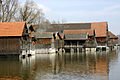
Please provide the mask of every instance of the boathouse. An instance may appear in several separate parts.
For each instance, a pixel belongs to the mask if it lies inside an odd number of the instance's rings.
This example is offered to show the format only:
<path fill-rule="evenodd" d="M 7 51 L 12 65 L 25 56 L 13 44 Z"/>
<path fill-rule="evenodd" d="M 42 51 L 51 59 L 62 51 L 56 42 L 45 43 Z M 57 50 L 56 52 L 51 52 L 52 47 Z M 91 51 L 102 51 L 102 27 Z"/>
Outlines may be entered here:
<path fill-rule="evenodd" d="M 109 49 L 109 45 L 108 41 L 109 43 L 108 27 L 108 23 L 106 22 L 95 22 L 91 23 L 66 23 L 56 24 L 40 25 L 34 25 L 36 28 L 35 27 L 36 31 L 41 32 L 58 32 L 63 35 L 64 35 L 63 40 L 64 38 L 64 44 L 65 46 L 70 45 L 72 44 L 68 41 L 72 40 L 74 45 L 77 45 L 77 42 L 74 42 L 75 41 L 74 39 L 79 38 L 80 41 L 78 41 L 78 44 L 80 44 L 86 48 L 101 48 L 101 50 L 104 50 Z M 82 40 L 83 36 L 81 35 L 85 35 L 86 34 L 88 38 L 87 38 L 84 40 Z M 76 36 L 76 38 L 75 37 L 73 36 Z M 91 34 L 92 32 L 92 36 Z"/>
<path fill-rule="evenodd" d="M 36 32 L 31 34 L 37 39 L 37 44 L 35 44 L 35 49 L 36 53 L 48 53 L 48 51 L 50 48 L 54 48 L 59 49 L 57 48 L 62 47 L 61 39 L 62 41 L 62 39 L 58 32 L 54 33 L 55 32 Z"/>
<path fill-rule="evenodd" d="M 118 45 L 118 37 L 115 35 L 110 31 L 107 33 L 109 34 L 109 38 L 111 42 L 113 45 L 114 47 L 117 43 Z"/>
<path fill-rule="evenodd" d="M 98 22 L 94 23 L 91 23 L 91 29 L 94 30 L 95 30 L 95 37 L 97 42 L 97 46 L 107 46 L 108 36 L 108 27 L 107 22 Z"/>
<path fill-rule="evenodd" d="M 97 50 L 105 50 L 109 49 L 108 46 L 108 38 L 109 40 L 108 33 L 108 26 L 107 22 L 98 22 L 94 23 L 91 23 L 91 29 L 94 30 L 95 30 L 95 36 L 97 44 Z"/>
<path fill-rule="evenodd" d="M 88 34 L 85 33 L 74 33 L 74 34 L 73 33 L 66 33 L 66 34 L 64 33 L 64 48 L 66 49 L 65 51 L 67 51 L 67 48 L 69 50 L 72 51 L 72 49 L 75 49 L 78 48 L 79 49 L 80 48 L 81 51 L 82 51 L 82 49 L 84 48 L 86 40 L 88 39 Z M 70 50 L 71 49 L 71 50 Z"/>
<path fill-rule="evenodd" d="M 78 48 L 81 50 L 79 51 L 83 51 L 87 48 L 95 48 L 96 46 L 96 42 L 95 44 L 96 41 L 94 36 L 95 36 L 94 30 L 88 29 L 83 29 L 85 30 L 82 29 L 80 30 L 64 30 L 63 35 L 64 33 L 64 47 L 67 48 L 65 47 L 69 48 L 73 48 L 71 47 Z"/>
<path fill-rule="evenodd" d="M 27 46 L 27 41 L 29 37 L 28 31 L 27 27 L 26 22 L 2 22 L 4 23 L 0 23 L 0 55 L 13 55 L 11 54 L 17 55 L 21 54 L 23 49 L 27 49 L 28 45 Z"/>
<path fill-rule="evenodd" d="M 108 41 L 108 45 L 110 48 L 112 50 L 116 48 L 117 48 L 118 41 L 118 37 L 115 35 L 110 31 L 108 31 L 109 40 Z"/>
<path fill-rule="evenodd" d="M 49 48 L 53 47 L 54 49 L 54 42 L 53 33 L 51 32 L 36 32 L 32 34 L 37 40 L 37 42 L 39 43 L 35 44 L 35 47 L 36 53 L 47 53 L 49 49 Z"/>

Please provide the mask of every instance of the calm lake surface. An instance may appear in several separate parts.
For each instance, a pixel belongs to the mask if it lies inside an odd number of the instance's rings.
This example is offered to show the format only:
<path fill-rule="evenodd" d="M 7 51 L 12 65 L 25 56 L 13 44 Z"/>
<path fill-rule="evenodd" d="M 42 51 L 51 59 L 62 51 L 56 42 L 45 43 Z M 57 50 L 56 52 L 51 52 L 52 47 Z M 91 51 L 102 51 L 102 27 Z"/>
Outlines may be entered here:
<path fill-rule="evenodd" d="M 113 51 L 111 52 L 106 52 L 88 53 L 68 53 L 50 54 L 37 54 L 34 56 L 24 59 L 21 60 L 17 58 L 0 58 L 0 80 L 120 80 L 120 52 L 118 51 Z"/>

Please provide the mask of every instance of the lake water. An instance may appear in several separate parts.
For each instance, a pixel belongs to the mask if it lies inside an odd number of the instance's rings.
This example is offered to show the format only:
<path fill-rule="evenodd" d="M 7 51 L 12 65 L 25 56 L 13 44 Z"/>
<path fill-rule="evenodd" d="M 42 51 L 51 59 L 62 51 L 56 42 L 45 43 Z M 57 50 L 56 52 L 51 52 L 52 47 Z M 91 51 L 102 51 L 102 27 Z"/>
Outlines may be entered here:
<path fill-rule="evenodd" d="M 120 55 L 119 51 L 111 51 L 113 52 L 109 52 L 85 53 L 68 53 L 50 54 L 35 54 L 37 55 L 24 59 L 12 58 L 0 58 L 0 80 L 120 80 Z"/>

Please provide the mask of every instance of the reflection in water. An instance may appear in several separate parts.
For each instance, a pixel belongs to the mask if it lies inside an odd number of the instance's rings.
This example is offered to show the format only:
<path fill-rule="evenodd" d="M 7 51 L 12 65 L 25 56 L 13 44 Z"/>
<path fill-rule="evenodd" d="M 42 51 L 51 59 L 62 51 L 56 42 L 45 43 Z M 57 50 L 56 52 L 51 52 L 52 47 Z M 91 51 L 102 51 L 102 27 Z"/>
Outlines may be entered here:
<path fill-rule="evenodd" d="M 120 63 L 120 57 L 118 53 L 119 52 L 112 51 L 114 52 L 107 52 L 83 53 L 68 53 L 50 54 L 36 54 L 36 56 L 33 56 L 29 58 L 18 60 L 20 59 L 14 58 L 0 58 L 0 80 L 7 80 L 5 79 L 12 80 L 49 80 L 70 80 L 116 80 L 119 78 L 113 78 L 119 76 L 114 76 L 112 77 L 113 74 L 119 74 L 115 72 L 114 66 L 115 68 L 117 65 L 117 69 L 119 69 L 120 65 L 118 65 L 116 64 Z"/>

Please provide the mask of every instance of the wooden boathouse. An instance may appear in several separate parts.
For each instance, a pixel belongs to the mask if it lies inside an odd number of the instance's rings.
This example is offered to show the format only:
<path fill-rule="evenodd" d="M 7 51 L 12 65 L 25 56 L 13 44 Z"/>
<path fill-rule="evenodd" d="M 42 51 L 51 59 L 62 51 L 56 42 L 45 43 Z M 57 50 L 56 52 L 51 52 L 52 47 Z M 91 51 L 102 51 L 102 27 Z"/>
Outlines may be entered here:
<path fill-rule="evenodd" d="M 95 22 L 91 23 L 66 23 L 56 24 L 40 25 L 34 25 L 35 28 L 37 32 L 59 32 L 64 41 L 62 42 L 64 42 L 64 46 L 62 46 L 66 48 L 71 47 L 75 47 L 77 48 L 79 46 L 86 48 L 85 50 L 89 50 L 94 51 L 98 50 L 102 49 L 100 50 L 105 50 L 109 49 L 109 41 L 112 41 L 112 43 L 116 40 L 115 44 L 117 44 L 117 38 L 113 38 L 115 39 L 109 37 L 108 27 L 108 23 L 106 22 Z"/>
<path fill-rule="evenodd" d="M 0 23 L 0 55 L 20 55 L 22 53 L 22 49 L 26 49 L 27 47 L 27 43 L 28 45 L 27 41 L 29 37 L 28 32 L 28 31 L 27 27 L 26 22 L 2 22 L 4 23 Z"/>
<path fill-rule="evenodd" d="M 97 46 L 107 46 L 108 36 L 108 26 L 107 22 L 98 22 L 94 23 L 91 23 L 91 29 L 94 30 L 95 30 L 95 37 L 97 42 Z"/>
<path fill-rule="evenodd" d="M 95 48 L 96 47 L 96 43 L 95 34 L 94 30 L 88 29 L 84 30 L 80 29 L 82 30 L 64 30 L 63 35 L 64 33 L 64 48 L 78 48 L 80 53 L 80 51 L 85 51 L 86 48 Z"/>
<path fill-rule="evenodd" d="M 52 32 L 36 32 L 31 34 L 37 39 L 37 44 L 36 42 L 35 47 L 36 53 L 47 53 L 49 49 L 49 48 L 54 47 L 54 43 L 53 39 L 54 41 L 53 34 Z"/>
<path fill-rule="evenodd" d="M 108 31 L 109 40 L 108 41 L 108 45 L 112 51 L 112 49 L 115 49 L 117 48 L 118 41 L 118 37 L 115 35 L 110 31 Z"/>
<path fill-rule="evenodd" d="M 62 38 L 61 37 L 58 32 L 35 32 L 31 34 L 37 39 L 36 43 L 37 42 L 35 45 L 35 49 L 36 53 L 48 53 L 48 51 L 50 48 L 54 48 L 59 49 L 57 48 L 62 47 L 62 45 L 61 47 L 62 43 L 60 43 Z"/>

